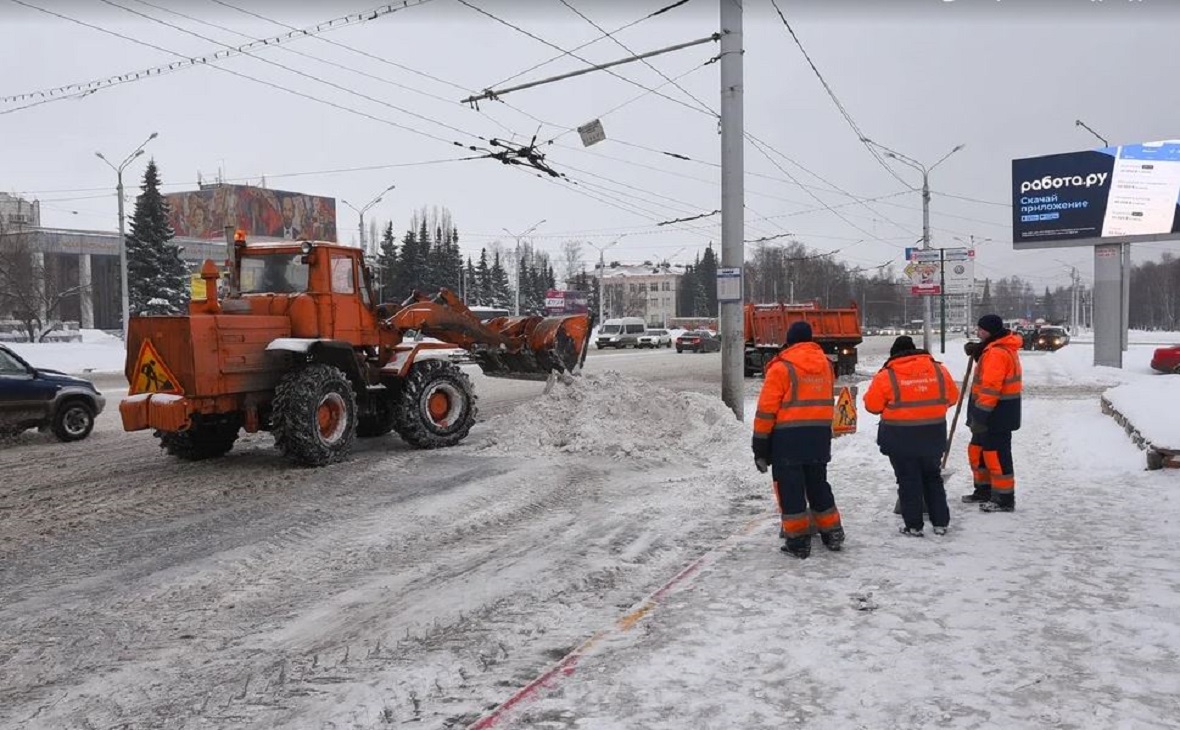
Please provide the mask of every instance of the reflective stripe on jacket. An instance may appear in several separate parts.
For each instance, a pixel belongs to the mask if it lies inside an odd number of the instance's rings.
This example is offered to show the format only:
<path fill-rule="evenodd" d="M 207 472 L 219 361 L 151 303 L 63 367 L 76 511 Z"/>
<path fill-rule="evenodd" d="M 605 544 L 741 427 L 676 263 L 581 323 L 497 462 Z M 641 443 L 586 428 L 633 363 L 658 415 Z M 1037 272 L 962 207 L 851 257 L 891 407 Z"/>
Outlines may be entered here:
<path fill-rule="evenodd" d="M 911 350 L 889 360 L 874 377 L 864 398 L 867 411 L 883 416 L 878 428 L 878 444 L 884 453 L 896 456 L 934 456 L 942 453 L 946 444 L 946 415 L 948 408 L 957 402 L 960 395 L 958 387 L 945 366 L 923 350 Z"/>
<path fill-rule="evenodd" d="M 782 463 L 825 463 L 830 460 L 830 445 L 834 412 L 834 379 L 831 363 L 819 345 L 813 342 L 802 342 L 783 349 L 767 366 L 754 421 L 753 449 L 756 456 Z"/>
<path fill-rule="evenodd" d="M 1008 332 L 984 344 L 972 382 L 968 414 L 968 424 L 985 424 L 989 430 L 1004 431 L 1016 430 L 1020 427 L 1022 382 L 1022 367 L 1019 354 L 1024 339 L 1016 334 Z"/>

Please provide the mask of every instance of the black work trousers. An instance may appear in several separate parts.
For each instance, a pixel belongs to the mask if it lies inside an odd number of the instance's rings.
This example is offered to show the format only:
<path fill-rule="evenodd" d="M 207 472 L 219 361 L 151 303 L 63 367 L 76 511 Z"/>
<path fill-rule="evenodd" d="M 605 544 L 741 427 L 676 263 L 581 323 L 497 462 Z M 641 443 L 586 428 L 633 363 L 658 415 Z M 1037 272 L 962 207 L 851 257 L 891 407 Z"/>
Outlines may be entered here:
<path fill-rule="evenodd" d="M 906 527 L 917 530 L 923 529 L 923 502 L 934 527 L 948 527 L 950 518 L 940 467 L 940 456 L 901 457 L 890 456 L 897 483 L 903 518 Z"/>
<path fill-rule="evenodd" d="M 785 464 L 775 463 L 773 470 L 777 498 L 782 516 L 784 533 L 789 537 L 809 534 L 810 513 L 813 517 L 816 525 L 821 532 L 827 533 L 841 526 L 840 517 L 830 485 L 827 479 L 827 463 L 795 464 Z"/>

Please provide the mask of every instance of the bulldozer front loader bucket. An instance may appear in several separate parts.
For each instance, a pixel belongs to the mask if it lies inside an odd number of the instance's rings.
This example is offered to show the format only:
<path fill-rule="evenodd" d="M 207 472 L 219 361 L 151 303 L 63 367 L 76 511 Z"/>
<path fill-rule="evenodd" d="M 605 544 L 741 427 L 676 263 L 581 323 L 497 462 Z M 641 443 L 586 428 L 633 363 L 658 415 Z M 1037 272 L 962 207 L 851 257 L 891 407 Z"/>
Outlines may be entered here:
<path fill-rule="evenodd" d="M 480 348 L 472 351 L 472 357 L 481 367 L 485 374 L 494 377 L 540 380 L 547 378 L 550 373 L 572 373 L 581 367 L 588 350 L 591 329 L 588 314 L 550 317 L 513 317 L 496 319 L 484 324 L 491 330 L 519 345 L 515 350 Z"/>

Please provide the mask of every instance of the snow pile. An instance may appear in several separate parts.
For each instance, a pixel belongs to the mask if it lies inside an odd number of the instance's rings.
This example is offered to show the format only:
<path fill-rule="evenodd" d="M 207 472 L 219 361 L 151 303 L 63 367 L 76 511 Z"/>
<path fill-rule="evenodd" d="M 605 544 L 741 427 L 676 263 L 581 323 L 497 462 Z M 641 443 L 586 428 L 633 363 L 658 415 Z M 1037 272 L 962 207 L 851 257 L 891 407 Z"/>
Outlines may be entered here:
<path fill-rule="evenodd" d="M 87 339 L 86 331 L 83 331 L 83 341 L 67 343 L 30 343 L 26 342 L 8 343 L 9 347 L 35 368 L 55 370 L 71 374 L 84 375 L 99 373 L 120 373 L 124 370 L 125 360 L 125 353 L 122 340 L 114 337 L 93 341 Z"/>
<path fill-rule="evenodd" d="M 490 432 L 481 448 L 523 454 L 554 453 L 594 454 L 609 458 L 639 456 L 660 458 L 667 461 L 708 459 L 713 464 L 719 456 L 723 462 L 749 453 L 749 428 L 736 420 L 731 410 L 718 398 L 698 393 L 674 391 L 608 370 L 604 373 L 575 378 L 571 384 L 556 383 L 550 393 L 518 407 L 509 413 L 489 420 L 486 428 Z"/>
<path fill-rule="evenodd" d="M 1157 448 L 1180 448 L 1180 411 L 1174 406 L 1180 403 L 1180 377 L 1165 375 L 1146 379 L 1107 390 L 1103 395 L 1119 413 L 1126 417 L 1139 433 Z M 1160 404 L 1170 404 L 1164 408 Z"/>

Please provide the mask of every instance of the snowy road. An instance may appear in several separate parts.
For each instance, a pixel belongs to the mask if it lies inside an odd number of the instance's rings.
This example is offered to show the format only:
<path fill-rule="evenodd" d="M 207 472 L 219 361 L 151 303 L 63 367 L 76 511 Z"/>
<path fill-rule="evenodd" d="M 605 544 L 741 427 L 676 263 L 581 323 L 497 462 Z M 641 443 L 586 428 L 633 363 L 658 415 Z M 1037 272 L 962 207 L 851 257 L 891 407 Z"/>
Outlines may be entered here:
<path fill-rule="evenodd" d="M 659 352 L 594 353 L 587 373 L 616 371 L 597 385 L 609 398 L 581 405 L 608 417 L 601 433 L 581 433 L 578 452 L 551 459 L 542 449 L 505 442 L 505 435 L 549 429 L 575 412 L 546 413 L 535 404 L 542 385 L 475 378 L 484 419 L 464 446 L 444 451 L 412 451 L 393 436 L 362 442 L 349 462 L 320 470 L 291 469 L 278 457 L 267 434 L 245 437 L 225 460 L 187 464 L 166 458 L 146 432 L 123 434 L 113 403 L 90 440 L 66 446 L 29 432 L 0 455 L 0 727 L 364 727 L 421 717 L 421 727 L 444 727 L 469 721 L 543 666 L 593 632 L 767 504 L 767 493 L 743 459 L 741 470 L 716 461 L 713 452 L 746 454 L 748 433 L 715 400 L 699 396 L 671 405 L 675 390 L 719 391 L 719 356 Z M 723 419 L 702 432 L 705 448 L 666 448 L 667 442 L 700 426 L 699 419 Z M 665 415 L 663 427 L 646 422 L 654 408 Z M 616 446 L 639 443 L 631 455 Z"/>

